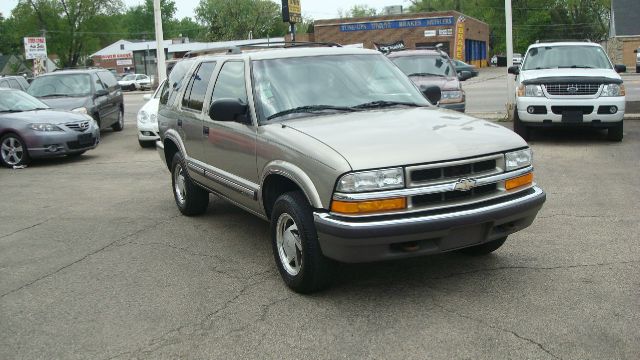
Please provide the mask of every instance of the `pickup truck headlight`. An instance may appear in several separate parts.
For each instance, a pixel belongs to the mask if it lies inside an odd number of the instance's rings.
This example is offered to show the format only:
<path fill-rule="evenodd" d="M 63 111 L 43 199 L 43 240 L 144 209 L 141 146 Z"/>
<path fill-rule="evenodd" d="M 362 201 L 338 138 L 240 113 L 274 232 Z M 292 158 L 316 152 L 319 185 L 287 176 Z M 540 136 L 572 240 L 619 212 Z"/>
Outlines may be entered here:
<path fill-rule="evenodd" d="M 625 94 L 625 88 L 623 84 L 605 84 L 602 91 L 600 96 L 603 97 L 609 97 L 624 96 Z"/>
<path fill-rule="evenodd" d="M 29 128 L 35 131 L 47 132 L 62 131 L 63 131 L 61 128 L 53 124 L 43 123 L 32 123 L 34 124 L 29 124 Z"/>
<path fill-rule="evenodd" d="M 404 187 L 404 174 L 402 168 L 393 168 L 346 174 L 339 179 L 337 186 L 337 191 L 346 193 L 359 192 L 394 189 Z"/>
<path fill-rule="evenodd" d="M 463 92 L 460 90 L 445 90 L 447 91 L 442 91 L 441 95 L 442 94 L 440 102 L 441 104 L 450 103 L 454 103 L 461 102 L 463 98 Z"/>
<path fill-rule="evenodd" d="M 506 153 L 505 156 L 506 171 L 510 171 L 529 166 L 532 164 L 532 152 L 530 148 L 520 150 Z"/>

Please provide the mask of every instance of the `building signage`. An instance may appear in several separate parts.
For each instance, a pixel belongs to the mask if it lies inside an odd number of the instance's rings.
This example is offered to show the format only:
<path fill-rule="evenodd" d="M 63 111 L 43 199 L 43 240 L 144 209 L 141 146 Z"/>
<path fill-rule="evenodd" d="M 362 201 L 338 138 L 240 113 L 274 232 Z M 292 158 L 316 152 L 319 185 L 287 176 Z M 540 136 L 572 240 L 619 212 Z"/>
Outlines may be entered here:
<path fill-rule="evenodd" d="M 46 39 L 43 37 L 25 37 L 24 40 L 25 54 L 25 58 L 28 59 L 46 58 L 47 56 L 46 43 Z"/>
<path fill-rule="evenodd" d="M 116 65 L 119 66 L 133 65 L 133 63 L 132 59 L 119 59 L 117 60 L 116 61 Z"/>
<path fill-rule="evenodd" d="M 439 29 L 438 31 L 438 35 L 441 36 L 453 36 L 453 30 L 452 28 L 449 28 L 445 29 Z"/>
<path fill-rule="evenodd" d="M 100 55 L 100 59 L 103 61 L 119 59 L 132 59 L 133 57 L 132 51 L 127 53 L 115 54 Z"/>
<path fill-rule="evenodd" d="M 454 16 L 448 16 L 446 17 L 439 17 L 415 19 L 398 20 L 367 22 L 340 24 L 340 32 L 367 31 L 375 30 L 398 29 L 441 26 L 449 26 L 454 25 Z"/>
<path fill-rule="evenodd" d="M 284 22 L 295 23 L 301 23 L 302 21 L 301 11 L 300 0 L 282 0 L 282 13 Z"/>
<path fill-rule="evenodd" d="M 464 31 L 465 33 L 465 29 L 464 16 L 459 17 L 456 25 L 455 58 L 456 59 L 464 61 L 464 54 L 465 36 Z"/>
<path fill-rule="evenodd" d="M 425 30 L 424 32 L 424 36 L 427 37 L 432 37 L 436 36 L 437 32 L 436 30 Z"/>

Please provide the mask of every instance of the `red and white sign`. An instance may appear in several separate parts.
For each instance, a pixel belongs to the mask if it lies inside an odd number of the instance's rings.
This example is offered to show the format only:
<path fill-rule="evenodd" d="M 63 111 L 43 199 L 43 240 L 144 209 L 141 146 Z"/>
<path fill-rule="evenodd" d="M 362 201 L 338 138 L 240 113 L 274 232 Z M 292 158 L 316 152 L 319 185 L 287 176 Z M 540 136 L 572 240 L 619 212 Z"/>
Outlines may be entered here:
<path fill-rule="evenodd" d="M 116 65 L 119 66 L 133 65 L 133 60 L 131 59 L 119 59 L 117 60 L 116 61 Z"/>
<path fill-rule="evenodd" d="M 102 55 L 100 56 L 101 60 L 105 61 L 106 60 L 125 59 L 129 59 L 133 58 L 133 56 L 132 52 L 130 52 L 126 53 L 114 54 Z"/>
<path fill-rule="evenodd" d="M 25 59 L 47 58 L 46 39 L 43 37 L 25 37 L 24 39 L 25 55 Z"/>

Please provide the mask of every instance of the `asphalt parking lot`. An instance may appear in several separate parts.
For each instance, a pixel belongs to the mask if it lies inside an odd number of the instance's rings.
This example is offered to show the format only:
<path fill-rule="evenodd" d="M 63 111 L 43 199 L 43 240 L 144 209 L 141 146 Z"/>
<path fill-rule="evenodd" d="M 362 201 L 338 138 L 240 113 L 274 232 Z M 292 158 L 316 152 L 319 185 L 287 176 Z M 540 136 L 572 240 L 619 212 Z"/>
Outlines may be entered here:
<path fill-rule="evenodd" d="M 535 132 L 531 145 L 535 153 L 536 181 L 547 191 L 548 200 L 532 227 L 514 235 L 495 254 L 477 259 L 455 253 L 396 262 L 341 266 L 333 288 L 307 297 L 287 290 L 273 264 L 267 223 L 217 198 L 204 216 L 189 218 L 179 215 L 170 190 L 170 177 L 154 150 L 138 147 L 134 114 L 142 103 L 142 94 L 126 94 L 126 125 L 123 133 L 104 132 L 101 146 L 79 158 L 38 161 L 23 170 L 0 169 L 0 359 L 161 359 L 165 358 L 348 359 L 638 359 L 640 355 L 640 209 L 640 121 L 627 121 L 623 143 L 609 143 L 603 131 L 565 131 Z"/>

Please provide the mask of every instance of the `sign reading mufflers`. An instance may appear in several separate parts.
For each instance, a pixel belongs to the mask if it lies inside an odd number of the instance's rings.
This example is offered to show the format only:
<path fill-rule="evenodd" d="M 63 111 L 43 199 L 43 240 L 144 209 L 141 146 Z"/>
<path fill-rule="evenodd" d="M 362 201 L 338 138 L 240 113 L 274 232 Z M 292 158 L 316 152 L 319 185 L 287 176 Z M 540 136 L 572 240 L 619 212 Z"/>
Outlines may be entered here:
<path fill-rule="evenodd" d="M 450 26 L 454 24 L 454 16 L 449 16 L 447 17 L 441 17 L 425 18 L 398 20 L 368 22 L 346 23 L 340 25 L 340 31 L 343 32 L 364 31 L 379 30 L 412 28 L 442 26 Z"/>
<path fill-rule="evenodd" d="M 300 0 L 282 0 L 282 6 L 283 22 L 296 23 L 302 23 L 301 11 Z"/>

